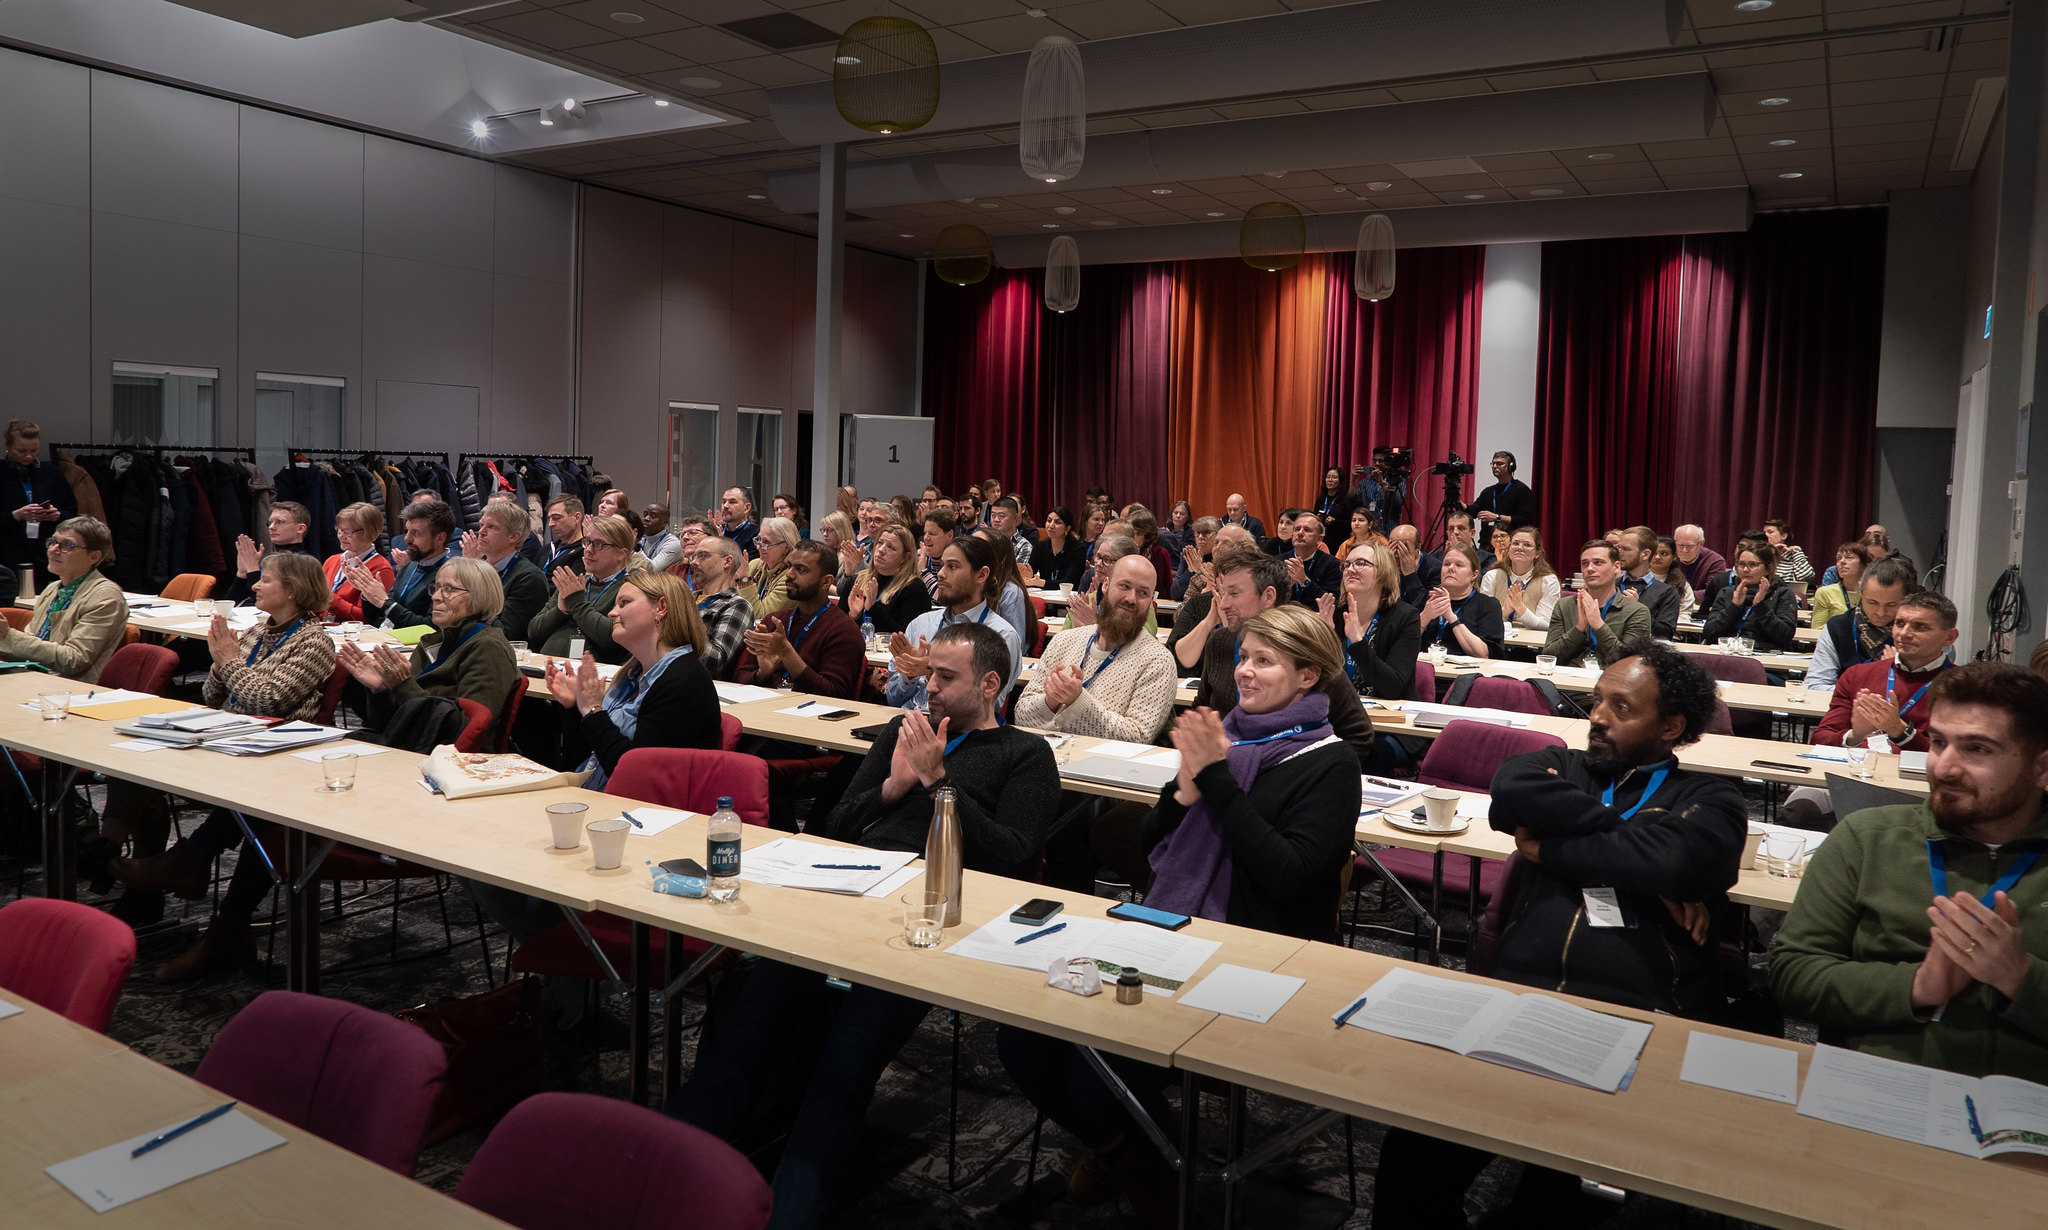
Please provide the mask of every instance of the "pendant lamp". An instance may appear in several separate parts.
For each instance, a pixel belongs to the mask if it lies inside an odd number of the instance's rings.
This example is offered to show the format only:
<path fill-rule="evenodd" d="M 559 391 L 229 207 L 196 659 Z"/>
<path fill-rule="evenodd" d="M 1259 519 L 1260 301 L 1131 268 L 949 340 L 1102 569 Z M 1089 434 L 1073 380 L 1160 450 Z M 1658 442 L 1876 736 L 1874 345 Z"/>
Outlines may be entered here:
<path fill-rule="evenodd" d="M 1060 313 L 1071 311 L 1079 304 L 1081 292 L 1081 278 L 1080 257 L 1077 243 L 1071 236 L 1055 237 L 1050 246 L 1044 275 L 1043 296 L 1044 306 L 1049 310 Z"/>
<path fill-rule="evenodd" d="M 1390 218 L 1382 212 L 1372 212 L 1362 220 L 1358 234 L 1353 273 L 1353 289 L 1359 297 L 1375 302 L 1389 297 L 1394 291 L 1396 283 L 1396 260 L 1394 232 Z"/>
<path fill-rule="evenodd" d="M 1022 101 L 1020 131 L 1020 162 L 1025 175 L 1051 184 L 1074 177 L 1081 170 L 1085 155 L 1087 121 L 1084 70 L 1079 50 L 1071 40 L 1057 35 L 1042 38 L 1032 50 L 1026 70 Z"/>
<path fill-rule="evenodd" d="M 884 136 L 914 130 L 928 122 L 936 112 L 940 94 L 939 56 L 930 34 L 915 22 L 900 17 L 869 17 L 848 27 L 837 45 L 833 67 L 833 97 L 839 113 L 849 124 Z"/>
<path fill-rule="evenodd" d="M 1269 201 L 1251 207 L 1241 220 L 1239 243 L 1241 258 L 1251 267 L 1268 271 L 1278 271 L 1298 264 L 1306 252 L 1306 224 L 1304 214 L 1295 206 L 1287 202 Z"/>
<path fill-rule="evenodd" d="M 943 280 L 961 287 L 977 283 L 988 277 L 993 267 L 992 241 L 985 231 L 973 225 L 954 225 L 943 228 L 937 236 L 934 253 L 934 272 Z"/>

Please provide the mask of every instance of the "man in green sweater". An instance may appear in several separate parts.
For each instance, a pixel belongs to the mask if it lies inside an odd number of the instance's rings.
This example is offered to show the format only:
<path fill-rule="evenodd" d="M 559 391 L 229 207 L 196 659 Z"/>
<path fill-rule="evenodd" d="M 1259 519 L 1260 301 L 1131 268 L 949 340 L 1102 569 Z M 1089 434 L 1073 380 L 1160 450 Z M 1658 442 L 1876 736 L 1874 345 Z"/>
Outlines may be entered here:
<path fill-rule="evenodd" d="M 1946 671 L 1932 687 L 1928 804 L 1869 809 L 1847 817 L 1814 853 L 1770 964 L 1773 991 L 1785 1013 L 1818 1023 L 1825 1040 L 1860 1051 L 1971 1075 L 2000 1074 L 2048 1081 L 2048 869 L 2035 866 L 2048 846 L 2048 819 L 2041 806 L 2048 783 L 2048 680 L 2008 664 L 1978 663 Z"/>

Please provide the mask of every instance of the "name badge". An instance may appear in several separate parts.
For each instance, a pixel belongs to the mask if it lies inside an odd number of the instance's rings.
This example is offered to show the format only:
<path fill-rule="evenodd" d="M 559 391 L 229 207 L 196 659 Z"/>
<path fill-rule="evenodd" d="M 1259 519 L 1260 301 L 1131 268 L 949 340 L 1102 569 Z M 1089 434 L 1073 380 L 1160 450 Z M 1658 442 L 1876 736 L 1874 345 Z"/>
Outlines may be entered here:
<path fill-rule="evenodd" d="M 1628 926 L 1619 902 L 1616 890 L 1610 887 L 1589 887 L 1582 889 L 1585 913 L 1588 924 L 1593 927 L 1618 928 Z"/>

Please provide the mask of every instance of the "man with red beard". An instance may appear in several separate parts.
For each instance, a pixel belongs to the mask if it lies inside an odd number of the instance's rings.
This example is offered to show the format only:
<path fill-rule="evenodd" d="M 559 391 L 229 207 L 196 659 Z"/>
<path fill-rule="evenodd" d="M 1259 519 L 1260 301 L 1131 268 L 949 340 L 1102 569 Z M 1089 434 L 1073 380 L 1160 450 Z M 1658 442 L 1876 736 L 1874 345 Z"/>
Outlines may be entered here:
<path fill-rule="evenodd" d="M 1155 570 L 1144 556 L 1133 554 L 1118 559 L 1103 590 L 1103 605 L 1093 625 L 1073 627 L 1056 635 L 1045 647 L 1038 670 L 1016 705 L 1015 718 L 1023 726 L 1147 744 L 1155 739 L 1171 714 L 1177 682 L 1172 654 L 1144 629 L 1155 592 Z"/>
<path fill-rule="evenodd" d="M 1786 1014 L 1813 1021 L 1834 1044 L 1884 1057 L 1972 1075 L 2000 1074 L 2048 1081 L 2048 870 L 2037 866 L 2048 843 L 2042 791 L 2048 788 L 2048 681 L 2017 666 L 1987 662 L 1955 667 L 1934 680 L 1926 726 L 1930 796 L 1926 803 L 1873 808 L 1846 816 L 1811 857 L 1797 897 L 1779 934 L 1770 970 L 1773 993 Z"/>

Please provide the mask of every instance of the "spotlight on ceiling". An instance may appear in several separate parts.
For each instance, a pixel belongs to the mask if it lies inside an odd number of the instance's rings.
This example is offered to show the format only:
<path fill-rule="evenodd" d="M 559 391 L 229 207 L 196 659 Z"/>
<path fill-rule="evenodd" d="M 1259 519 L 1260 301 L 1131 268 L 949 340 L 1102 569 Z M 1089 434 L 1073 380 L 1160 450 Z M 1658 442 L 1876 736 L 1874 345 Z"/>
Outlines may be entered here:
<path fill-rule="evenodd" d="M 469 130 L 473 138 L 480 140 L 487 139 L 490 135 L 490 127 L 487 120 L 480 118 L 472 121 L 469 126 Z"/>

